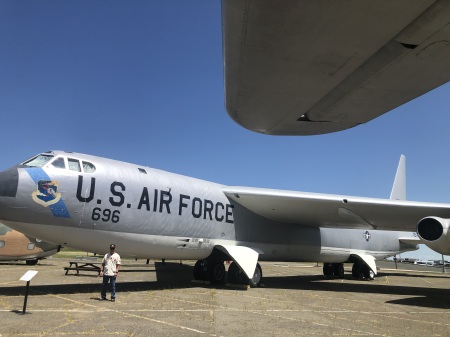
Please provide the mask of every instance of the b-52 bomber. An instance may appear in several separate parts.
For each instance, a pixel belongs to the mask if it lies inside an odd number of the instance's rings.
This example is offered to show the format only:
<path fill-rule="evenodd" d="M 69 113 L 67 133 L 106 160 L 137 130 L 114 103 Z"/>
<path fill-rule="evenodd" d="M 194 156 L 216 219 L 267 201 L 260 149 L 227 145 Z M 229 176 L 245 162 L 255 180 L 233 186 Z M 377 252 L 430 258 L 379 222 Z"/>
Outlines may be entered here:
<path fill-rule="evenodd" d="M 240 125 L 252 131 L 272 135 L 315 135 L 341 131 L 366 123 L 383 114 L 450 81 L 450 2 L 445 0 L 348 1 L 310 0 L 279 1 L 267 0 L 222 0 L 222 24 L 226 109 L 231 118 Z"/>
<path fill-rule="evenodd" d="M 0 221 L 21 232 L 61 246 L 68 246 L 85 251 L 96 252 L 114 241 L 124 256 L 140 258 L 198 260 L 194 268 L 194 279 L 218 282 L 246 283 L 256 287 L 262 280 L 262 271 L 258 261 L 311 261 L 324 263 L 324 274 L 342 277 L 344 273 L 343 262 L 353 263 L 352 273 L 354 277 L 374 278 L 377 272 L 375 261 L 404 251 L 417 249 L 417 243 L 424 243 L 438 252 L 448 254 L 450 250 L 448 231 L 450 214 L 450 205 L 405 201 L 405 158 L 401 157 L 390 199 L 381 199 L 299 192 L 223 185 L 133 164 L 77 153 L 49 150 L 0 173 Z M 233 261 L 226 272 L 224 261 Z"/>

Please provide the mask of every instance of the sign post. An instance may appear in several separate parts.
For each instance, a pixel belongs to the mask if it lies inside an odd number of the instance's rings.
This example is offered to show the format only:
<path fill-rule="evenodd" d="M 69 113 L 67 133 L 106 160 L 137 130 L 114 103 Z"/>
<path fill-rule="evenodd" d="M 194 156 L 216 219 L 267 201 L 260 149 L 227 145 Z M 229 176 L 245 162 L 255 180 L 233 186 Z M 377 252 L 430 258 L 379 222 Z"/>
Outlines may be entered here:
<path fill-rule="evenodd" d="M 29 290 L 29 285 L 31 280 L 38 272 L 39 271 L 29 270 L 20 278 L 20 281 L 25 281 L 27 282 L 26 286 L 25 299 L 24 298 L 23 312 L 21 313 L 25 314 L 26 310 L 28 294 Z"/>

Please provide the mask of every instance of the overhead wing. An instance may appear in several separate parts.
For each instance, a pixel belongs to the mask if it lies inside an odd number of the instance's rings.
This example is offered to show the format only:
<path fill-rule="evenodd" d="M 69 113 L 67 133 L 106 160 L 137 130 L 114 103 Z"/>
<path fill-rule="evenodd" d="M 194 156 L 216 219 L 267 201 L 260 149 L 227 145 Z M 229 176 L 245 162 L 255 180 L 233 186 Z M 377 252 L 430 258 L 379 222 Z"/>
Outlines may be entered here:
<path fill-rule="evenodd" d="M 277 221 L 317 227 L 368 228 L 386 230 L 415 231 L 418 223 L 423 217 L 434 216 L 445 218 L 450 218 L 450 204 L 445 204 L 418 202 L 399 200 L 382 199 L 300 192 L 265 189 L 241 187 L 227 187 L 222 190 L 228 198 L 259 215 Z"/>
<path fill-rule="evenodd" d="M 279 135 L 307 135 L 327 133 L 347 129 L 369 121 L 449 81 L 450 77 L 450 0 L 362 0 L 358 1 L 338 0 L 334 1 L 324 0 L 222 0 L 222 18 L 226 107 L 229 115 L 238 123 L 244 127 L 260 133 Z"/>

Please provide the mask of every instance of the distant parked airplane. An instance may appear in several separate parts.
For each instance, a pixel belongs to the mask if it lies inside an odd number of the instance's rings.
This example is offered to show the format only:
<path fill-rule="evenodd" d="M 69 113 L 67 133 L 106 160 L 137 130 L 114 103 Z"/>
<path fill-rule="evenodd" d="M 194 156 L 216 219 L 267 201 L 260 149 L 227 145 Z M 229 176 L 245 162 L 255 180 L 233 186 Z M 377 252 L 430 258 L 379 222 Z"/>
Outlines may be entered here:
<path fill-rule="evenodd" d="M 29 237 L 0 223 L 0 261 L 10 261 L 25 260 L 27 265 L 35 265 L 39 259 L 45 258 L 58 252 L 60 247 L 57 245 L 47 243 L 35 238 Z"/>

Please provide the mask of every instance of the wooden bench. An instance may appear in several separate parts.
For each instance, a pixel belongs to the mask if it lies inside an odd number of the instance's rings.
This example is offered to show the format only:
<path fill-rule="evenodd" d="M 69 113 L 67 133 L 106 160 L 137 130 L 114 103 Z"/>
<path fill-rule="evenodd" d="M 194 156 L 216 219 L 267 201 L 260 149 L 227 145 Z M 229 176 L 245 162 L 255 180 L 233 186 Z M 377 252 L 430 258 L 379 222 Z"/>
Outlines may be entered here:
<path fill-rule="evenodd" d="M 65 275 L 68 275 L 69 271 L 74 270 L 72 271 L 76 271 L 76 275 L 79 275 L 80 270 L 81 271 L 94 271 L 100 274 L 101 269 L 100 267 L 102 263 L 100 262 L 93 262 L 85 261 L 79 260 L 81 261 L 70 261 L 69 263 L 69 267 L 64 267 L 65 273 Z"/>

